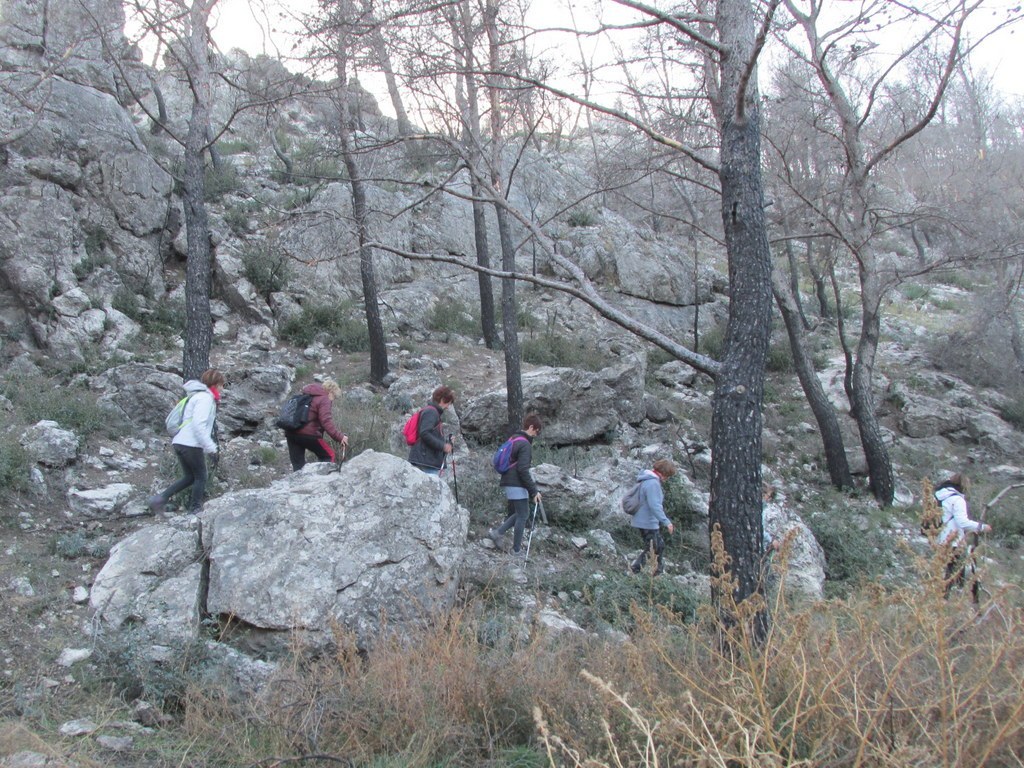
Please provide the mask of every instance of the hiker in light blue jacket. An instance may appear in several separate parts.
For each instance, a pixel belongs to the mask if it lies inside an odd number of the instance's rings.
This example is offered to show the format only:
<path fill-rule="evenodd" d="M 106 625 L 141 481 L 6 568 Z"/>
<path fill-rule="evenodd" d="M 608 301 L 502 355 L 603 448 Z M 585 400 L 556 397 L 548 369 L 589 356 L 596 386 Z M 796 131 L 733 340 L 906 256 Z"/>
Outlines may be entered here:
<path fill-rule="evenodd" d="M 189 399 L 185 406 L 182 424 L 172 440 L 172 445 L 184 475 L 160 493 L 149 498 L 149 508 L 155 512 L 162 511 L 171 497 L 181 491 L 191 487 L 191 495 L 188 510 L 191 514 L 198 514 L 202 509 L 208 475 L 205 455 L 217 456 L 218 447 L 213 437 L 217 405 L 225 378 L 218 369 L 207 369 L 198 380 L 188 380 L 183 387 Z"/>
<path fill-rule="evenodd" d="M 670 459 L 660 459 L 655 462 L 650 470 L 643 470 L 638 474 L 636 482 L 641 484 L 640 506 L 637 512 L 632 516 L 631 525 L 639 530 L 642 536 L 642 550 L 630 567 L 631 573 L 639 573 L 646 563 L 648 552 L 653 550 L 656 560 L 655 576 L 661 574 L 664 570 L 663 552 L 665 547 L 665 541 L 661 534 L 661 525 L 665 526 L 671 536 L 675 528 L 664 512 L 664 495 L 662 483 L 676 474 L 677 468 Z"/>

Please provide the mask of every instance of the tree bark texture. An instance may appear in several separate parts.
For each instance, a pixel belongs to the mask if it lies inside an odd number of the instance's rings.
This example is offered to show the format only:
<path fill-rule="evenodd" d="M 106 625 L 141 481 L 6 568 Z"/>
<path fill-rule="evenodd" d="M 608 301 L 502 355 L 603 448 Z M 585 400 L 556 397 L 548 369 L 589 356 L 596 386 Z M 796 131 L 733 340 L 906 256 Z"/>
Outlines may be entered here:
<path fill-rule="evenodd" d="M 759 567 L 763 552 L 762 489 L 762 412 L 765 364 L 769 342 L 771 313 L 771 262 L 764 210 L 760 148 L 760 117 L 755 72 L 751 71 L 755 40 L 753 12 L 747 0 L 719 0 L 715 13 L 720 45 L 719 90 L 716 107 L 721 141 L 719 178 L 722 192 L 722 216 L 728 260 L 730 294 L 729 313 L 724 352 L 713 398 L 711 436 L 713 451 L 709 521 L 711 530 L 720 530 L 731 565 L 732 599 L 739 603 L 764 592 Z M 713 581 L 712 597 L 727 625 L 737 618 L 724 609 L 729 603 L 720 581 Z M 756 639 L 763 638 L 767 630 L 768 615 L 762 606 L 753 617 L 751 629 Z"/>
<path fill-rule="evenodd" d="M 184 156 L 183 202 L 187 247 L 186 278 L 186 328 L 183 358 L 183 374 L 185 379 L 198 378 L 210 365 L 210 353 L 213 338 L 210 299 L 211 295 L 212 253 L 207 209 L 205 205 L 205 175 L 204 158 L 207 147 L 211 109 L 212 76 L 209 62 L 210 40 L 207 24 L 210 12 L 216 0 L 194 0 L 189 10 L 188 66 L 191 86 L 192 106 L 183 152 Z"/>

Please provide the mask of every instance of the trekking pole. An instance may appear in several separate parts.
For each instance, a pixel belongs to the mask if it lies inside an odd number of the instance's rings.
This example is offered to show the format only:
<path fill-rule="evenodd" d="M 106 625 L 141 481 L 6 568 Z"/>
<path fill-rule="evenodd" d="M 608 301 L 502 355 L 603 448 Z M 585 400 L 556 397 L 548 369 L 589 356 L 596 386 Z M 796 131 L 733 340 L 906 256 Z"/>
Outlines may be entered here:
<path fill-rule="evenodd" d="M 450 455 L 452 458 L 452 480 L 455 484 L 455 503 L 459 504 L 459 474 L 455 469 L 455 435 L 449 435 L 449 439 L 446 440 L 452 447 L 452 452 Z"/>
<path fill-rule="evenodd" d="M 542 501 L 538 500 L 537 504 L 539 507 L 540 514 L 542 521 L 545 525 L 549 525 L 549 523 Z"/>
<path fill-rule="evenodd" d="M 531 517 L 527 520 L 529 528 L 526 545 L 524 560 L 528 560 L 533 534 L 535 528 L 538 509 L 541 507 L 539 499 L 534 505 Z"/>

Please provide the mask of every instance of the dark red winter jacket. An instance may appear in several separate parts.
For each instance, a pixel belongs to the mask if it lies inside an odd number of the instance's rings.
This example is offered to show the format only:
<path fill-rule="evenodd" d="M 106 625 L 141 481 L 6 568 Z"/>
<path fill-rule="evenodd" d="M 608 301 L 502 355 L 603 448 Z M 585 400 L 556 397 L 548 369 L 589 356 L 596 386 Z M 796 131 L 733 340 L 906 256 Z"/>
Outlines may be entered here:
<path fill-rule="evenodd" d="M 302 394 L 308 394 L 313 396 L 309 412 L 309 419 L 305 425 L 299 429 L 294 431 L 293 434 L 311 436 L 319 438 L 325 432 L 335 440 L 340 442 L 343 438 L 343 434 L 334 423 L 332 415 L 332 401 L 320 383 L 311 383 L 302 389 Z"/>

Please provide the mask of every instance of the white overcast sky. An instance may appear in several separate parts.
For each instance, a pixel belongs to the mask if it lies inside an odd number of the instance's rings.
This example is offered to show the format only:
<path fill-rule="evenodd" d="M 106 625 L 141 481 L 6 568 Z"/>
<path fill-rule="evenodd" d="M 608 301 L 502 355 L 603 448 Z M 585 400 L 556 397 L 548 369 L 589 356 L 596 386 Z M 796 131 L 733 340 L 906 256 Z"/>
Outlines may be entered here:
<path fill-rule="evenodd" d="M 296 28 L 280 18 L 282 5 L 294 13 L 315 6 L 314 0 L 220 0 L 217 6 L 213 36 L 221 50 L 240 48 L 252 54 L 288 55 L 292 41 L 288 39 L 287 30 Z M 1024 26 L 1016 31 L 1004 30 L 986 41 L 973 58 L 976 69 L 982 68 L 992 74 L 997 87 L 1008 97 L 1024 97 Z M 566 0 L 541 0 L 535 3 L 536 25 L 568 24 L 568 14 L 564 9 Z M 573 0 L 577 23 L 584 26 L 597 18 L 593 8 L 600 6 L 603 13 L 616 13 L 620 20 L 626 11 L 614 3 L 595 0 Z M 987 24 L 1005 15 L 1005 9 L 1021 5 L 1015 0 L 987 0 L 975 18 L 981 24 Z M 848 0 L 836 0 L 836 8 L 846 5 L 859 6 L 859 2 Z M 386 99 L 381 99 L 381 107 L 387 108 Z M 364 86 L 373 87 L 364 80 Z M 902 41 L 893 40 L 894 46 Z"/>

